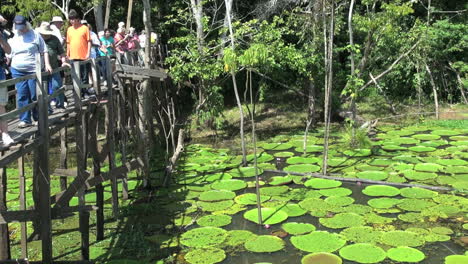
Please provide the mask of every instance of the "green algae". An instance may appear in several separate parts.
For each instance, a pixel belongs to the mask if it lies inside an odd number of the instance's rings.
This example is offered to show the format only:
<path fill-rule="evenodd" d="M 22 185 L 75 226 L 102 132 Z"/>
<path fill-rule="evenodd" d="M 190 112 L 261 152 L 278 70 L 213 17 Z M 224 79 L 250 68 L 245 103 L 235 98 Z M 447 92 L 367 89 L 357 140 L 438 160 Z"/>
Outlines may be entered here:
<path fill-rule="evenodd" d="M 380 263 L 385 259 L 387 255 L 385 251 L 381 248 L 371 244 L 365 243 L 356 243 L 358 244 L 349 245 L 342 248 L 339 252 L 340 256 L 345 259 L 359 263 Z"/>
<path fill-rule="evenodd" d="M 368 243 L 375 244 L 379 242 L 383 233 L 382 231 L 377 231 L 372 228 L 373 227 L 365 226 L 354 226 L 356 227 L 351 227 L 347 228 L 339 233 L 349 241 L 356 243 Z"/>
<path fill-rule="evenodd" d="M 195 249 L 190 251 L 185 255 L 185 259 L 188 263 L 193 264 L 211 264 L 218 263 L 224 260 L 226 257 L 225 251 L 221 249 L 215 248 L 205 248 L 201 249 Z"/>
<path fill-rule="evenodd" d="M 400 190 L 397 188 L 392 186 L 382 185 L 371 185 L 362 190 L 362 193 L 368 196 L 374 196 L 372 197 L 380 196 L 391 197 L 396 196 L 400 194 Z"/>
<path fill-rule="evenodd" d="M 412 232 L 405 231 L 399 230 L 395 230 L 397 231 L 392 231 L 386 232 L 382 235 L 381 239 L 381 243 L 391 246 L 396 247 L 401 246 L 416 247 L 424 245 L 425 243 L 424 237 L 416 233 Z"/>
<path fill-rule="evenodd" d="M 237 196 L 236 195 L 234 192 L 225 190 L 210 190 L 212 191 L 207 191 L 200 194 L 199 199 L 199 200 L 207 202 L 214 201 L 230 200 Z"/>
<path fill-rule="evenodd" d="M 291 157 L 286 160 L 286 163 L 291 165 L 298 164 L 310 164 L 315 163 L 317 164 L 321 162 L 321 159 L 320 159 L 316 157 Z"/>
<path fill-rule="evenodd" d="M 338 187 L 342 185 L 342 182 L 340 181 L 325 179 L 317 178 L 313 178 L 308 180 L 303 184 L 307 187 L 313 188 L 316 189 L 326 189 Z"/>
<path fill-rule="evenodd" d="M 346 196 L 331 196 L 327 198 L 324 201 L 331 205 L 336 206 L 346 206 L 354 203 L 355 200 L 353 198 Z"/>
<path fill-rule="evenodd" d="M 383 171 L 362 171 L 364 172 L 359 172 L 356 174 L 358 178 L 365 179 L 367 179 L 377 181 L 382 181 L 388 178 L 388 173 Z"/>
<path fill-rule="evenodd" d="M 281 226 L 283 230 L 292 235 L 301 235 L 306 234 L 312 232 L 316 230 L 316 228 L 314 225 L 307 223 L 287 222 L 289 223 L 285 223 Z"/>
<path fill-rule="evenodd" d="M 401 193 L 401 196 L 408 198 L 424 199 L 433 198 L 437 196 L 438 194 L 437 192 L 421 188 L 417 187 L 408 187 L 400 189 Z"/>
<path fill-rule="evenodd" d="M 340 234 L 330 233 L 326 231 L 315 231 L 306 235 L 292 236 L 290 240 L 294 247 L 298 248 L 300 250 L 312 253 L 327 252 L 334 252 L 342 247 L 346 244 L 346 240 Z"/>
<path fill-rule="evenodd" d="M 207 227 L 207 226 L 216 227 L 220 227 L 225 226 L 230 224 L 232 220 L 232 217 L 228 215 L 207 215 L 202 217 L 197 220 L 197 224 L 200 226 Z"/>
<path fill-rule="evenodd" d="M 280 223 L 284 221 L 288 218 L 288 214 L 285 212 L 275 208 L 261 208 L 261 211 L 263 224 L 267 224 L 271 225 Z M 244 213 L 244 218 L 248 220 L 258 224 L 258 210 L 259 209 L 255 208 Z"/>
<path fill-rule="evenodd" d="M 301 259 L 301 264 L 342 264 L 342 259 L 334 254 L 323 252 L 319 253 L 312 253 L 305 256 Z"/>
<path fill-rule="evenodd" d="M 317 190 L 320 195 L 327 196 L 348 196 L 352 194 L 352 190 L 347 188 L 339 187 L 338 188 L 324 189 Z"/>
<path fill-rule="evenodd" d="M 199 228 L 192 229 L 182 234 L 180 238 L 180 244 L 190 247 L 202 248 L 214 246 L 218 245 L 224 242 L 224 241 L 228 233 L 223 229 L 216 227 L 203 227 Z"/>
<path fill-rule="evenodd" d="M 425 259 L 425 254 L 422 252 L 420 250 L 408 247 L 395 247 L 397 248 L 392 248 L 387 251 L 387 254 L 388 258 L 394 261 L 401 262 L 414 263 L 418 263 Z"/>
<path fill-rule="evenodd" d="M 286 172 L 309 173 L 311 173 L 316 172 L 320 170 L 320 166 L 316 165 L 308 164 L 296 164 L 294 165 L 290 165 L 284 168 L 283 170 Z"/>
<path fill-rule="evenodd" d="M 245 181 L 235 179 L 231 179 L 229 180 L 225 180 L 217 181 L 212 184 L 211 183 L 211 188 L 217 190 L 221 190 L 234 191 L 243 189 L 247 187 L 247 185 L 245 182 Z"/>
<path fill-rule="evenodd" d="M 323 226 L 334 229 L 346 228 L 356 226 L 361 226 L 365 224 L 365 222 L 363 216 L 353 213 L 339 213 L 332 217 L 328 218 L 320 218 L 319 221 Z"/>
<path fill-rule="evenodd" d="M 253 205 L 257 204 L 257 195 L 254 193 L 244 193 L 246 194 L 242 194 L 235 197 L 234 200 L 237 204 L 244 205 Z M 267 201 L 271 199 L 271 196 L 264 195 L 260 195 L 260 202 L 262 203 Z"/>
<path fill-rule="evenodd" d="M 247 241 L 244 245 L 247 250 L 253 252 L 260 253 L 264 253 L 275 252 L 281 250 L 285 247 L 285 243 L 282 239 L 275 236 L 267 235 L 261 235 Z"/>

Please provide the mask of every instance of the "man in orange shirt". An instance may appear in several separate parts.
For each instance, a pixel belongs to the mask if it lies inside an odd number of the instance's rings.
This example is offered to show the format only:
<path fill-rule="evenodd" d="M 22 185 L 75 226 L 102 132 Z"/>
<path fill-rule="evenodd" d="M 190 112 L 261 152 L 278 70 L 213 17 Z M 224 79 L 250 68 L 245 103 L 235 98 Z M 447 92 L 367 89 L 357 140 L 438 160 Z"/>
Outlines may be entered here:
<path fill-rule="evenodd" d="M 69 13 L 69 19 L 71 26 L 67 30 L 66 42 L 67 44 L 67 57 L 71 62 L 87 60 L 90 56 L 91 46 L 91 40 L 89 28 L 86 26 L 81 24 L 81 19 L 77 12 L 72 9 Z M 88 78 L 89 64 L 84 65 L 80 65 L 80 75 L 82 83 L 87 84 L 89 83 Z"/>

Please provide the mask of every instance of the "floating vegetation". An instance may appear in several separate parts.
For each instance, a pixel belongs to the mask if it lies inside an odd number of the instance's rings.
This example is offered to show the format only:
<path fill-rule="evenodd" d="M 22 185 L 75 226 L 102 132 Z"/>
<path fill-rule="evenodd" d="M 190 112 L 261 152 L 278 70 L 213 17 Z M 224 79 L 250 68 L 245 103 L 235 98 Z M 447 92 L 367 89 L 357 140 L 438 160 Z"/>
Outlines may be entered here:
<path fill-rule="evenodd" d="M 352 157 L 366 157 L 372 155 L 372 151 L 369 149 L 355 149 L 353 150 L 347 150 L 343 152 L 344 155 Z"/>
<path fill-rule="evenodd" d="M 293 157 L 295 154 L 292 152 L 277 152 L 273 154 L 274 157 L 281 158 L 286 158 Z"/>
<path fill-rule="evenodd" d="M 396 247 L 401 246 L 417 247 L 420 246 L 424 245 L 425 243 L 424 237 L 416 233 L 412 232 L 405 231 L 399 230 L 395 230 L 397 231 L 392 231 L 386 232 L 382 235 L 381 240 L 382 243 L 388 245 Z"/>
<path fill-rule="evenodd" d="M 425 199 L 433 198 L 437 196 L 438 194 L 437 192 L 421 188 L 417 187 L 408 187 L 400 189 L 401 193 L 401 196 L 408 198 Z"/>
<path fill-rule="evenodd" d="M 275 186 L 280 185 L 284 185 L 289 184 L 293 181 L 293 177 L 291 176 L 275 176 L 271 178 L 271 179 L 268 183 L 269 185 L 273 185 Z"/>
<path fill-rule="evenodd" d="M 266 150 L 273 150 L 278 151 L 287 150 L 293 148 L 293 145 L 286 143 L 265 143 L 267 144 L 262 144 L 261 147 Z"/>
<path fill-rule="evenodd" d="M 202 227 L 198 228 L 192 229 L 182 234 L 180 238 L 180 243 L 185 246 L 192 247 L 202 248 L 215 246 L 223 243 L 228 233 L 223 229 L 216 227 Z"/>
<path fill-rule="evenodd" d="M 347 188 L 339 187 L 338 188 L 326 189 L 324 189 L 318 190 L 318 193 L 324 196 L 348 196 L 352 194 L 352 190 Z"/>
<path fill-rule="evenodd" d="M 229 180 L 223 180 L 214 182 L 211 186 L 212 189 L 219 190 L 223 190 L 234 191 L 243 189 L 247 187 L 247 183 L 244 181 L 236 179 L 231 179 Z"/>
<path fill-rule="evenodd" d="M 320 218 L 319 221 L 323 226 L 330 228 L 336 229 L 345 228 L 364 225 L 365 223 L 363 216 L 353 213 L 339 213 L 341 214 L 336 214 L 335 216 L 328 218 Z"/>
<path fill-rule="evenodd" d="M 342 264 L 342 260 L 340 257 L 330 253 L 322 252 L 320 253 L 315 253 L 309 254 L 305 256 L 301 259 L 301 264 Z"/>
<path fill-rule="evenodd" d="M 289 217 L 294 217 L 301 216 L 307 213 L 307 211 L 303 209 L 297 204 L 287 204 L 283 206 L 278 207 L 280 208 L 277 208 L 284 212 L 286 212 Z"/>
<path fill-rule="evenodd" d="M 416 170 L 408 169 L 410 170 L 405 170 L 404 169 L 403 174 L 407 179 L 417 181 L 421 181 L 433 179 L 437 178 L 438 176 L 436 173 L 428 172 L 414 171 Z"/>
<path fill-rule="evenodd" d="M 424 220 L 423 216 L 419 213 L 410 212 L 410 213 L 399 214 L 397 217 L 402 221 L 410 223 L 423 222 Z"/>
<path fill-rule="evenodd" d="M 392 248 L 387 251 L 387 255 L 391 260 L 399 262 L 418 263 L 423 260 L 425 259 L 425 254 L 422 252 L 420 250 L 408 247 L 395 247 L 397 248 Z"/>
<path fill-rule="evenodd" d="M 356 174 L 358 178 L 365 179 L 373 180 L 378 181 L 382 181 L 388 178 L 388 173 L 384 171 L 361 171 L 363 172 L 359 172 Z"/>
<path fill-rule="evenodd" d="M 275 236 L 267 235 L 261 235 L 247 241 L 244 245 L 247 250 L 253 252 L 260 253 L 264 253 L 275 252 L 281 250 L 285 247 L 285 243 L 282 239 Z"/>
<path fill-rule="evenodd" d="M 246 205 L 256 205 L 257 203 L 257 195 L 254 193 L 244 193 L 246 194 L 242 194 L 235 197 L 234 200 L 237 204 Z M 271 197 L 266 195 L 260 195 L 260 202 L 262 203 L 267 201 L 270 200 Z"/>
<path fill-rule="evenodd" d="M 331 205 L 336 206 L 344 206 L 348 205 L 353 204 L 355 200 L 353 198 L 346 196 L 331 196 L 327 198 L 324 201 Z"/>
<path fill-rule="evenodd" d="M 284 193 L 288 191 L 290 187 L 282 185 L 284 186 L 281 186 L 263 187 L 260 189 L 260 193 L 261 195 L 272 196 L 276 196 Z"/>
<path fill-rule="evenodd" d="M 342 212 L 356 213 L 357 214 L 363 215 L 372 211 L 372 208 L 369 206 L 364 205 L 360 204 L 352 204 L 348 206 L 342 208 Z"/>
<path fill-rule="evenodd" d="M 249 240 L 254 238 L 257 236 L 256 235 L 249 231 L 245 230 L 232 230 L 227 232 L 227 235 L 224 244 L 231 247 L 236 247 L 240 245 L 242 245 Z"/>
<path fill-rule="evenodd" d="M 292 235 L 301 235 L 309 233 L 315 231 L 316 229 L 314 225 L 307 223 L 302 223 L 292 222 L 288 222 L 290 223 L 285 223 L 281 226 L 283 230 Z"/>
<path fill-rule="evenodd" d="M 406 198 L 401 200 L 401 202 L 397 206 L 402 209 L 408 211 L 414 211 L 419 212 L 429 207 L 437 205 L 436 204 L 430 200 L 422 199 L 418 199 Z"/>
<path fill-rule="evenodd" d="M 236 195 L 234 192 L 225 190 L 210 190 L 212 191 L 207 191 L 202 193 L 199 197 L 199 200 L 207 202 L 211 201 L 215 201 L 230 200 L 237 196 Z"/>
<path fill-rule="evenodd" d="M 422 153 L 427 152 L 432 152 L 436 150 L 437 149 L 433 147 L 419 146 L 415 146 L 408 148 L 408 149 L 414 152 Z"/>
<path fill-rule="evenodd" d="M 209 202 L 199 201 L 198 200 L 197 205 L 202 208 L 202 210 L 210 212 L 217 211 L 219 211 L 227 209 L 233 205 L 235 203 L 231 200 L 224 200 L 226 201 L 213 202 Z"/>
<path fill-rule="evenodd" d="M 263 224 L 267 224 L 271 225 L 283 222 L 284 221 L 288 218 L 288 214 L 285 212 L 279 209 L 273 208 L 261 208 L 261 211 Z M 255 208 L 244 213 L 244 218 L 255 223 L 259 224 L 258 219 L 258 210 L 259 209 Z"/>
<path fill-rule="evenodd" d="M 455 174 L 468 174 L 468 166 L 446 166 L 443 171 L 446 173 Z"/>
<path fill-rule="evenodd" d="M 215 248 L 205 248 L 201 249 L 195 249 L 188 252 L 185 256 L 185 260 L 190 263 L 193 264 L 211 264 L 218 263 L 224 260 L 226 257 L 225 251 L 221 249 Z"/>
<path fill-rule="evenodd" d="M 316 165 L 308 164 L 296 164 L 294 165 L 290 165 L 284 168 L 283 170 L 286 172 L 290 172 L 307 173 L 311 173 L 316 172 L 320 170 L 320 166 Z"/>
<path fill-rule="evenodd" d="M 376 199 L 371 199 L 367 201 L 368 205 L 374 208 L 381 209 L 386 209 L 391 208 L 402 202 L 402 200 L 401 199 L 391 198 L 374 198 Z"/>
<path fill-rule="evenodd" d="M 316 153 L 323 152 L 323 146 L 312 145 L 308 145 L 307 147 L 306 145 L 306 149 L 305 151 L 308 153 Z M 304 148 L 302 147 L 296 147 L 295 150 L 297 152 L 302 152 L 304 151 Z"/>
<path fill-rule="evenodd" d="M 342 182 L 334 180 L 325 179 L 317 178 L 313 178 L 308 180 L 303 184 L 307 187 L 313 188 L 316 189 L 326 189 L 338 187 L 342 185 Z"/>
<path fill-rule="evenodd" d="M 416 164 L 414 169 L 417 171 L 430 172 L 435 172 L 442 171 L 443 167 L 443 166 L 440 165 L 435 163 L 419 163 L 417 164 Z"/>
<path fill-rule="evenodd" d="M 317 164 L 321 162 L 321 159 L 320 159 L 316 157 L 300 157 L 296 156 L 296 157 L 287 158 L 286 163 L 291 165 L 298 164 L 310 164 L 315 163 Z"/>
<path fill-rule="evenodd" d="M 240 168 L 235 168 L 228 171 L 227 173 L 233 177 L 251 177 L 255 176 L 255 171 L 257 170 L 253 167 L 238 167 Z M 260 168 L 258 168 L 258 175 L 262 174 L 263 172 L 264 171 Z"/>
<path fill-rule="evenodd" d="M 198 219 L 197 222 L 198 225 L 206 227 L 207 226 L 216 227 L 220 227 L 225 226 L 230 224 L 232 220 L 232 217 L 228 215 L 207 215 Z"/>
<path fill-rule="evenodd" d="M 348 158 L 341 158 L 336 157 L 332 158 L 329 158 L 327 164 L 331 167 L 338 167 L 345 166 L 349 165 L 350 162 L 348 161 L 352 161 Z"/>
<path fill-rule="evenodd" d="M 400 194 L 400 189 L 397 188 L 392 186 L 382 185 L 370 185 L 372 186 L 367 186 L 363 191 L 362 189 L 362 193 L 368 196 L 385 196 L 389 197 L 396 196 Z"/>
<path fill-rule="evenodd" d="M 432 134 L 442 136 L 456 136 L 461 134 L 461 133 L 454 130 L 434 130 L 430 133 Z"/>
<path fill-rule="evenodd" d="M 450 255 L 445 258 L 445 264 L 466 264 L 468 261 L 468 256 L 466 255 Z"/>
<path fill-rule="evenodd" d="M 340 256 L 345 259 L 356 262 L 361 263 L 380 263 L 385 259 L 387 255 L 385 251 L 381 248 L 372 244 L 364 243 L 356 243 L 358 244 L 349 245 L 342 248 L 339 252 Z"/>
<path fill-rule="evenodd" d="M 326 231 L 315 231 L 307 235 L 291 236 L 291 242 L 294 246 L 300 250 L 313 253 L 324 252 L 334 252 L 342 247 L 346 244 L 346 240 L 340 235 L 334 233 L 330 233 Z"/>
<path fill-rule="evenodd" d="M 368 243 L 375 244 L 379 242 L 383 233 L 382 231 L 377 231 L 372 228 L 373 227 L 365 226 L 357 226 L 355 227 L 350 227 L 343 230 L 340 234 L 348 240 L 357 243 Z"/>
<path fill-rule="evenodd" d="M 435 140 L 440 139 L 440 136 L 439 135 L 431 134 L 419 134 L 411 136 L 416 139 L 428 141 L 426 140 Z"/>

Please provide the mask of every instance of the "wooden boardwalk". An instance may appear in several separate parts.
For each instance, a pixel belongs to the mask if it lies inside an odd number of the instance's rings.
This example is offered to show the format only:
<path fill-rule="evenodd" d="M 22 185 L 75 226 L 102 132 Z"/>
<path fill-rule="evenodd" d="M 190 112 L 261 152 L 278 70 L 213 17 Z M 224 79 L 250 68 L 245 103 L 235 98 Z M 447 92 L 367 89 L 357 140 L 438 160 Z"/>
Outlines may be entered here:
<path fill-rule="evenodd" d="M 127 59 L 128 65 L 117 63 L 115 72 L 109 71 L 105 79 L 108 84 L 112 84 L 114 79 L 118 79 L 118 85 L 111 87 L 102 86 L 99 65 L 105 64 L 110 70 L 113 66 L 109 58 L 104 57 L 83 62 L 75 62 L 72 69 L 60 68 L 55 71 L 71 75 L 72 84 L 65 85 L 51 95 L 47 95 L 44 78 L 49 74 L 41 73 L 31 76 L 0 82 L 0 87 L 10 86 L 21 80 L 35 78 L 37 83 L 37 101 L 21 109 L 16 109 L 0 116 L 0 120 L 8 121 L 9 131 L 15 143 L 7 147 L 0 144 L 0 263 L 23 263 L 28 256 L 27 240 L 29 235 L 34 235 L 42 241 L 42 263 L 67 263 L 53 261 L 52 232 L 52 219 L 62 218 L 74 213 L 79 213 L 79 231 L 81 235 L 81 259 L 70 263 L 89 263 L 89 219 L 91 211 L 96 211 L 97 219 L 97 240 L 104 239 L 104 215 L 103 211 L 104 197 L 103 182 L 111 181 L 112 197 L 112 211 L 114 216 L 118 216 L 119 202 L 118 184 L 122 184 L 122 198 L 128 198 L 127 173 L 135 169 L 148 168 L 148 158 L 140 153 L 132 153 L 135 158 L 127 161 L 127 142 L 132 133 L 137 140 L 146 131 L 129 130 L 127 126 L 136 127 L 139 118 L 136 87 L 139 81 L 152 79 L 161 80 L 167 77 L 163 70 L 144 69 L 135 65 L 131 59 Z M 21 222 L 21 247 L 23 262 L 11 260 L 8 223 Z M 20 210 L 14 211 L 8 210 L 6 201 L 7 177 L 18 179 L 20 192 L 19 198 Z M 33 189 L 34 207 L 26 208 L 25 160 L 24 155 L 33 155 Z M 38 125 L 18 129 L 18 114 L 36 106 L 39 113 Z M 50 172 L 49 149 L 52 136 L 58 134 L 60 141 L 60 153 L 59 168 Z M 70 169 L 67 163 L 69 152 L 67 133 L 72 126 L 76 145 L 76 168 Z M 64 92 L 68 99 L 67 109 L 54 110 L 54 114 L 48 115 L 49 100 Z M 92 85 L 85 85 L 80 82 L 79 64 L 89 64 L 91 68 Z M 60 176 L 61 192 L 51 194 L 50 175 Z M 97 200 L 95 205 L 85 205 L 85 190 L 95 189 Z M 7 165 L 17 162 L 19 175 L 7 175 Z M 87 98 L 81 98 L 81 88 L 94 88 L 96 94 Z M 98 126 L 105 129 L 105 142 L 98 142 Z M 117 167 L 115 157 L 116 147 L 122 154 L 122 166 Z M 34 222 L 34 234 L 27 234 L 26 222 Z M 69 206 L 70 200 L 76 196 L 79 201 L 79 206 Z M 109 164 L 109 172 L 102 172 L 101 168 L 105 164 Z M 93 160 L 91 168 L 87 165 L 89 157 Z M 105 117 L 105 123 L 100 120 L 103 112 Z M 134 142 L 144 147 L 144 142 Z M 41 65 L 39 56 L 36 65 Z M 130 58 L 132 54 L 124 54 Z"/>

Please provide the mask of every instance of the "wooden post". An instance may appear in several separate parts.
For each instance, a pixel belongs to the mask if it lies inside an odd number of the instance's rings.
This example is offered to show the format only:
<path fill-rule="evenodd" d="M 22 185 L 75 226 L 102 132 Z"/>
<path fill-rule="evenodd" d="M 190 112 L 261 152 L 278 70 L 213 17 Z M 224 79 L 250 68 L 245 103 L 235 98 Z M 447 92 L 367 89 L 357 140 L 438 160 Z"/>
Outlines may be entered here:
<path fill-rule="evenodd" d="M 68 154 L 67 133 L 67 128 L 66 126 L 60 130 L 60 155 L 59 168 L 63 169 L 67 169 L 68 167 L 67 160 Z M 65 191 L 67 187 L 67 177 L 60 177 L 60 183 L 61 191 Z"/>
<path fill-rule="evenodd" d="M 19 198 L 20 206 L 20 210 L 26 210 L 26 184 L 24 168 L 24 156 L 21 156 L 18 160 L 19 182 L 20 193 Z M 21 257 L 24 258 L 28 258 L 27 245 L 27 223 L 22 221 L 21 226 Z"/>
<path fill-rule="evenodd" d="M 108 156 L 109 166 L 110 171 L 115 168 L 115 159 L 114 132 L 115 134 L 114 127 L 114 103 L 113 90 L 112 86 L 108 90 L 108 103 L 105 109 L 106 113 L 107 141 L 109 152 Z M 118 216 L 119 205 L 117 180 L 116 177 L 111 177 L 112 201 L 113 212 L 113 216 L 116 217 Z M 112 84 L 112 72 L 107 70 L 107 83 Z M 111 63 L 109 58 L 106 58 L 107 68 L 111 70 Z"/>
<path fill-rule="evenodd" d="M 133 4 L 133 0 L 129 0 L 128 6 L 127 17 L 127 30 L 129 29 L 131 24 L 132 10 Z"/>
<path fill-rule="evenodd" d="M 0 263 L 2 260 L 6 260 L 11 258 L 10 249 L 10 244 L 8 228 L 8 224 L 1 224 L 0 227 Z M 6 211 L 7 209 L 7 202 L 6 198 L 7 186 L 7 177 L 6 168 L 0 168 L 0 211 Z M 3 156 L 3 152 L 2 155 L 0 156 Z"/>
<path fill-rule="evenodd" d="M 41 62 L 39 53 L 36 57 L 36 92 L 37 96 L 39 120 L 38 121 L 38 134 L 43 140 L 37 149 L 35 155 L 37 158 L 38 169 L 34 175 L 37 179 L 39 194 L 39 203 L 36 209 L 40 216 L 40 237 L 42 241 L 42 253 L 43 263 L 52 263 L 52 238 L 51 217 L 50 186 L 49 163 L 49 142 L 48 104 L 48 96 L 44 84 L 48 82 L 43 82 L 41 72 Z"/>
<path fill-rule="evenodd" d="M 120 116 L 120 120 L 119 127 L 121 138 L 120 137 L 121 143 L 121 160 L 122 164 L 126 164 L 127 162 L 127 150 L 126 148 L 127 140 L 126 119 L 125 102 L 122 96 L 118 96 L 119 100 Z M 122 180 L 122 196 L 123 200 L 127 200 L 129 196 L 128 193 L 128 182 L 127 173 L 125 173 Z M 121 91 L 121 95 L 122 93 L 124 91 Z"/>

